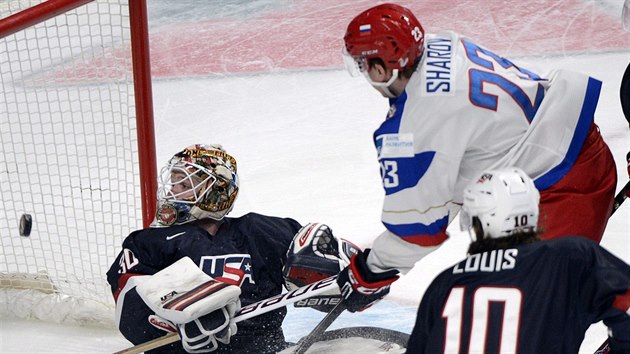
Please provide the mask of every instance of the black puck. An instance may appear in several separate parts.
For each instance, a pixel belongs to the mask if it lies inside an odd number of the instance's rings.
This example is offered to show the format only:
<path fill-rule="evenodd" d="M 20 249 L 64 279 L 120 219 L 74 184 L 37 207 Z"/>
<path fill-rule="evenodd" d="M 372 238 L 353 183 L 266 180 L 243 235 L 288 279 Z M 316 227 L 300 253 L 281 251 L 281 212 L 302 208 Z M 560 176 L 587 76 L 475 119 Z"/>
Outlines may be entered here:
<path fill-rule="evenodd" d="M 21 236 L 26 236 L 24 237 L 30 236 L 31 231 L 32 227 L 32 216 L 29 214 L 22 214 L 19 224 L 19 232 Z"/>

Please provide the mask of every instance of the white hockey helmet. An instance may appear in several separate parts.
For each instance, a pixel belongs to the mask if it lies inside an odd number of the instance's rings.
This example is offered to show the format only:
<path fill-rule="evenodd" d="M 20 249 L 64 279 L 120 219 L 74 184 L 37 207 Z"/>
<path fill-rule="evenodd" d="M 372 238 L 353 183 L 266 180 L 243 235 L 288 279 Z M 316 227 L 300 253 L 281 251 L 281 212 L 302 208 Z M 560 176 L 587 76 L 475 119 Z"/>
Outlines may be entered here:
<path fill-rule="evenodd" d="M 196 144 L 188 147 L 174 155 L 161 170 L 158 182 L 158 202 L 155 219 L 152 226 L 166 226 L 185 223 L 197 219 L 210 218 L 216 220 L 220 220 L 231 211 L 239 189 L 236 160 L 223 149 L 221 145 L 215 144 L 208 145 Z"/>
<path fill-rule="evenodd" d="M 465 189 L 463 196 L 464 201 L 460 215 L 460 226 L 462 231 L 468 230 L 472 237 L 476 232 L 472 231 L 474 219 L 478 219 L 483 233 L 483 238 L 499 238 L 509 236 L 518 231 L 537 231 L 540 195 L 531 178 L 522 170 L 515 167 L 484 171 L 479 178 Z M 476 235 L 480 240 L 480 235 Z"/>

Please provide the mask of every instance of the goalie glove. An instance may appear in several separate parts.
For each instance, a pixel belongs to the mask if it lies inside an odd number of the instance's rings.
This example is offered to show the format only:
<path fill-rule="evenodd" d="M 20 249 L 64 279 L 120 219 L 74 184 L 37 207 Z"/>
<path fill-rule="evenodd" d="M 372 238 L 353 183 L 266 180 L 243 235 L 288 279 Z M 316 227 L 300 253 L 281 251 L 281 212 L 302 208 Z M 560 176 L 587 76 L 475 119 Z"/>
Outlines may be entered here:
<path fill-rule="evenodd" d="M 351 256 L 358 253 L 359 248 L 345 239 L 334 236 L 329 226 L 319 223 L 308 223 L 298 231 L 288 249 L 286 262 L 283 268 L 283 275 L 285 287 L 290 291 L 338 274 L 342 270 L 349 264 Z M 309 298 L 295 303 L 294 307 L 310 307 L 320 311 L 328 313 L 341 299 L 340 294 L 331 294 Z"/>
<path fill-rule="evenodd" d="M 353 312 L 362 311 L 371 306 L 389 293 L 390 285 L 399 278 L 396 270 L 392 270 L 381 273 L 372 272 L 367 265 L 367 258 L 371 249 L 367 249 L 363 252 L 360 252 L 351 258 L 350 265 L 340 272 L 337 280 L 342 296 L 345 300 L 348 311 Z"/>
<path fill-rule="evenodd" d="M 219 347 L 219 343 L 225 344 L 229 344 L 231 336 L 237 333 L 237 328 L 236 323 L 232 320 L 239 306 L 235 303 L 230 303 L 224 307 L 207 314 L 187 323 L 178 325 L 177 330 L 181 339 L 183 348 L 189 353 L 205 353 L 214 351 Z"/>

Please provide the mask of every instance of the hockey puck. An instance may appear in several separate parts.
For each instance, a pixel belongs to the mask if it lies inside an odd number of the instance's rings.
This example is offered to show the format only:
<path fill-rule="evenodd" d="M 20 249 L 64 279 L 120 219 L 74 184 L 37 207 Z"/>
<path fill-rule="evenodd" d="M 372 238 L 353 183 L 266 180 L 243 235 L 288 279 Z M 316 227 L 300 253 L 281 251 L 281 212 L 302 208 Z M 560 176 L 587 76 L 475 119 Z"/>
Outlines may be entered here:
<path fill-rule="evenodd" d="M 26 237 L 30 236 L 31 231 L 32 227 L 32 216 L 29 214 L 22 214 L 19 224 L 19 232 L 21 236 L 25 236 Z"/>

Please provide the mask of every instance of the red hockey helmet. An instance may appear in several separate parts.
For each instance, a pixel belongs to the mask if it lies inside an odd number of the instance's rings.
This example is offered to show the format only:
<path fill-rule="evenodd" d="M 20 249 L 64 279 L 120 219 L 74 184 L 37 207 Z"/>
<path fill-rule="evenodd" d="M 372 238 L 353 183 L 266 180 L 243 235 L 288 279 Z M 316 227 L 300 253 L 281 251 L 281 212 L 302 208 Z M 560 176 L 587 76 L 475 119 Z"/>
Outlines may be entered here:
<path fill-rule="evenodd" d="M 410 10 L 399 5 L 386 3 L 371 8 L 357 15 L 349 24 L 344 38 L 345 46 L 345 52 L 353 58 L 360 71 L 364 71 L 368 69 L 367 65 L 370 59 L 380 58 L 390 70 L 400 70 L 414 63 L 422 57 L 424 42 L 424 30 L 420 23 Z"/>

